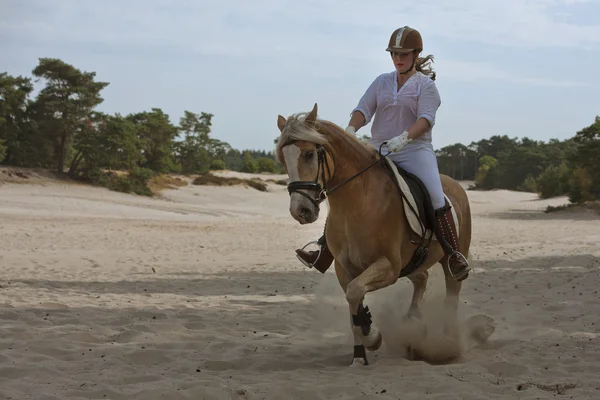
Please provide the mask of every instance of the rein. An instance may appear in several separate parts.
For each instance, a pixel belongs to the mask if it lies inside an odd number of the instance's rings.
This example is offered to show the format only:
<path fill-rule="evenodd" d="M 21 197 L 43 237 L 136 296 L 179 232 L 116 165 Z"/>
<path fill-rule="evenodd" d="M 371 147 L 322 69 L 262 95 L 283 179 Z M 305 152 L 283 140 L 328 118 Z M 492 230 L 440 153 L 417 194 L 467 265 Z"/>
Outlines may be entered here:
<path fill-rule="evenodd" d="M 359 176 L 385 159 L 391 152 L 389 152 L 385 155 L 382 154 L 381 147 L 387 143 L 383 143 L 378 150 L 379 157 L 377 160 L 345 180 L 329 189 L 327 187 L 325 176 L 325 169 L 327 170 L 327 174 L 330 174 L 330 169 L 326 157 L 326 151 L 322 145 L 317 146 L 318 162 L 317 174 L 314 181 L 292 181 L 287 185 L 288 191 L 290 195 L 295 192 L 309 199 L 317 209 L 319 208 L 319 204 L 323 201 L 332 193 L 336 190 Z M 313 198 L 300 189 L 313 190 L 318 192 L 317 198 Z M 318 182 L 320 177 L 323 185 Z"/>

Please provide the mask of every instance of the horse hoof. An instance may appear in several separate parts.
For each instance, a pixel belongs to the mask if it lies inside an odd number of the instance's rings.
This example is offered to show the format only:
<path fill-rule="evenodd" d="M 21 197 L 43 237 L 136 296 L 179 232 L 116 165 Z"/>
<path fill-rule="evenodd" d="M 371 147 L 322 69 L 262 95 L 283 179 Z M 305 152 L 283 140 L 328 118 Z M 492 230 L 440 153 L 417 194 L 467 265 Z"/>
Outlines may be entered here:
<path fill-rule="evenodd" d="M 382 337 L 381 332 L 377 330 L 373 327 L 372 330 L 370 334 L 365 339 L 365 346 L 367 350 L 371 351 L 375 351 L 379 349 L 381 347 L 382 343 Z"/>
<path fill-rule="evenodd" d="M 351 367 L 360 368 L 360 367 L 369 365 L 368 361 L 366 357 L 362 358 L 354 358 L 350 366 Z"/>
<path fill-rule="evenodd" d="M 403 318 L 406 323 L 406 321 L 417 320 L 422 320 L 422 315 L 419 309 L 417 308 L 410 308 L 407 313 Z"/>
<path fill-rule="evenodd" d="M 366 354 L 365 346 L 361 345 L 355 345 L 354 348 L 353 356 L 353 360 L 351 366 L 354 367 L 360 366 L 364 366 L 368 365 L 368 362 Z"/>

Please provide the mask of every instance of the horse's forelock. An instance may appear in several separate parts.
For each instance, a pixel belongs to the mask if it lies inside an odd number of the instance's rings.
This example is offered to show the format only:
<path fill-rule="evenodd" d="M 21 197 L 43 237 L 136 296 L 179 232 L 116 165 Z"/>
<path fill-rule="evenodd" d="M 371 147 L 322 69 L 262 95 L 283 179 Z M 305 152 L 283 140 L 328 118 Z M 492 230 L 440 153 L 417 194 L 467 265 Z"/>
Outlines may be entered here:
<path fill-rule="evenodd" d="M 304 121 L 308 113 L 299 113 L 293 115 L 288 118 L 279 138 L 278 137 L 276 148 L 276 156 L 279 162 L 282 162 L 282 148 L 295 141 L 305 141 L 321 145 L 328 143 L 328 137 L 318 131 L 318 127 L 319 121 L 311 122 Z"/>

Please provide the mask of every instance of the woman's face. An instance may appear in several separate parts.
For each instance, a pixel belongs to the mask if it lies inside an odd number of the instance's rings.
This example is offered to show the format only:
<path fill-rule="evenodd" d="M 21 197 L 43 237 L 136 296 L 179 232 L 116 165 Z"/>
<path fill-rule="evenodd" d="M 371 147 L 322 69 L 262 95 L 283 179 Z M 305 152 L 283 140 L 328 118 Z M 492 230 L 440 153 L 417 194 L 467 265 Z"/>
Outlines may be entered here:
<path fill-rule="evenodd" d="M 405 73 L 410 69 L 413 64 L 414 58 L 416 57 L 416 53 L 413 51 L 409 52 L 391 52 L 391 57 L 393 62 L 396 69 L 399 73 Z"/>

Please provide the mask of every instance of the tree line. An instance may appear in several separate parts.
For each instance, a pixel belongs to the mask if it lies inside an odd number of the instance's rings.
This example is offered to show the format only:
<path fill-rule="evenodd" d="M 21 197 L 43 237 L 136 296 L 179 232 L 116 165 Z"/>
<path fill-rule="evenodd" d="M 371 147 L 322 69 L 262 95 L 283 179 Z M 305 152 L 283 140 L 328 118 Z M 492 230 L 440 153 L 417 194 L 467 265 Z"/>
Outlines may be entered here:
<path fill-rule="evenodd" d="M 540 198 L 548 198 L 567 194 L 571 203 L 579 203 L 600 199 L 600 117 L 596 116 L 594 122 L 575 133 L 573 137 L 563 140 L 552 139 L 547 142 L 532 140 L 528 138 L 512 138 L 506 135 L 497 135 L 465 145 L 458 143 L 444 147 L 436 151 L 440 172 L 451 176 L 456 179 L 475 181 L 473 189 L 505 189 L 538 193 Z"/>
<path fill-rule="evenodd" d="M 39 58 L 39 63 L 32 71 L 32 76 L 12 76 L 5 72 L 0 73 L 0 164 L 9 166 L 47 168 L 74 178 L 101 184 L 124 191 L 147 192 L 147 182 L 156 173 L 203 174 L 211 170 L 226 169 L 247 172 L 282 172 L 273 153 L 260 150 L 239 150 L 210 135 L 213 115 L 205 112 L 196 113 L 186 110 L 176 126 L 161 108 L 124 115 L 99 112 L 96 108 L 103 102 L 102 92 L 110 83 L 96 80 L 96 73 L 83 71 L 57 58 Z M 43 82 L 42 90 L 32 99 L 34 79 Z"/>
<path fill-rule="evenodd" d="M 211 136 L 213 114 L 205 112 L 195 113 L 186 109 L 176 126 L 160 107 L 125 115 L 99 112 L 96 108 L 103 102 L 102 92 L 110 83 L 96 80 L 96 73 L 83 71 L 57 58 L 39 58 L 31 77 L 0 73 L 0 164 L 9 166 L 49 168 L 74 178 L 102 184 L 112 189 L 140 193 L 148 193 L 147 183 L 153 175 L 167 173 L 204 174 L 211 170 L 226 169 L 245 172 L 283 172 L 273 153 L 260 150 L 236 150 L 227 143 Z M 568 194 L 572 203 L 600 199 L 600 117 L 596 117 L 594 123 L 580 130 L 571 138 L 562 141 L 554 139 L 547 142 L 497 135 L 467 145 L 456 143 L 436 151 L 440 171 L 456 179 L 474 181 L 474 189 L 486 190 L 495 188 L 535 192 L 544 198 Z M 42 90 L 32 99 L 34 79 L 43 83 Z"/>

